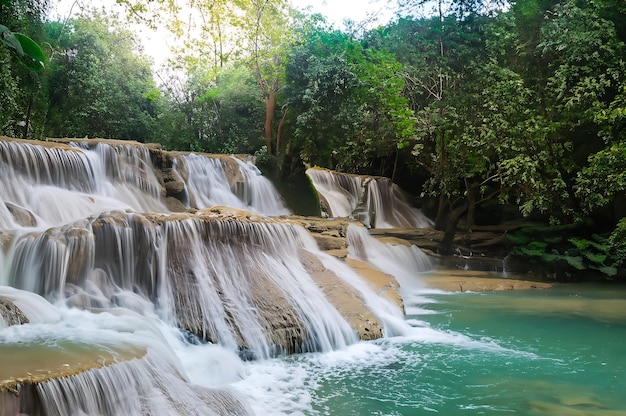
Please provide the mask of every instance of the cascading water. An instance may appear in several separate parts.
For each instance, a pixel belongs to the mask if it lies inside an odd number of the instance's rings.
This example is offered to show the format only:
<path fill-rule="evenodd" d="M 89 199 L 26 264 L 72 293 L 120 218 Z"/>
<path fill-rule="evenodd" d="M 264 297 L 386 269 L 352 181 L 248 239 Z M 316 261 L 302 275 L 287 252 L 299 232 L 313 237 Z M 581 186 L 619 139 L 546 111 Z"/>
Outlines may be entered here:
<path fill-rule="evenodd" d="M 147 149 L 135 144 L 80 143 L 69 145 L 0 140 L 0 170 L 6 179 L 0 186 L 0 344 L 1 355 L 15 357 L 15 366 L 3 365 L 5 381 L 0 383 L 0 415 L 23 412 L 37 414 L 168 414 L 249 414 L 252 410 L 242 403 L 242 394 L 218 390 L 248 377 L 242 359 L 257 358 L 271 363 L 270 358 L 298 352 L 329 352 L 356 344 L 363 331 L 373 331 L 378 317 L 387 335 L 397 334 L 393 321 L 403 319 L 400 307 L 382 299 L 345 265 L 320 251 L 303 227 L 258 217 L 254 220 L 214 214 L 210 210 L 173 214 L 164 207 L 163 190 Z M 185 178 L 191 203 L 208 206 L 229 204 L 276 216 L 287 212 L 275 191 L 252 164 L 230 157 L 228 163 L 237 170 L 226 177 L 222 163 L 202 155 L 176 156 L 184 165 L 179 174 Z M 16 377 L 21 362 L 34 366 L 24 377 Z M 367 328 L 356 329 L 351 319 L 365 319 Z M 35 355 L 44 357 L 42 362 L 30 359 Z M 232 174 L 238 179 L 227 185 Z M 370 315 L 363 302 L 375 313 Z"/>
<path fill-rule="evenodd" d="M 284 205 L 280 196 L 267 178 L 263 177 L 257 167 L 249 161 L 245 162 L 233 156 L 227 158 L 223 156 L 216 157 L 194 154 L 180 155 L 174 162 L 174 171 L 184 180 L 189 196 L 189 206 L 193 208 L 208 208 L 219 205 L 223 205 L 271 216 L 288 215 L 289 211 Z M 225 170 L 225 166 L 231 171 L 229 176 Z"/>
<path fill-rule="evenodd" d="M 26 226 L 42 228 L 66 224 L 112 209 L 131 209 L 137 211 L 168 212 L 160 198 L 160 186 L 148 164 L 149 160 L 145 150 L 137 146 L 111 146 L 100 142 L 93 151 L 85 147 L 71 147 L 59 144 L 44 146 L 36 143 L 0 140 L 0 170 L 4 178 L 0 185 L 0 224 L 3 230 L 19 228 Z M 23 215 L 14 215 L 9 211 L 18 212 Z"/>
<path fill-rule="evenodd" d="M 327 170 L 312 168 L 305 172 L 311 179 L 322 201 L 322 205 L 326 206 L 328 215 L 332 217 L 340 217 L 353 218 L 372 228 L 420 228 L 432 226 L 432 222 L 419 210 L 410 206 L 404 199 L 400 188 L 387 178 L 379 177 L 369 177 L 344 174 Z"/>
<path fill-rule="evenodd" d="M 550 291 L 492 294 L 443 292 L 420 287 L 417 274 L 433 266 L 414 246 L 380 244 L 361 226 L 297 218 L 270 219 L 233 210 L 192 210 L 182 213 L 168 213 L 163 204 L 184 210 L 184 183 L 172 174 L 172 161 L 180 156 L 133 144 L 92 141 L 71 146 L 0 139 L 0 342 L 0 416 L 21 414 L 42 415 L 407 415 L 439 413 L 449 415 L 520 414 L 551 416 L 566 414 L 624 414 L 624 353 L 625 294 L 619 287 L 563 287 Z M 238 162 L 228 158 L 230 189 L 242 200 L 248 200 Z M 347 214 L 378 221 L 381 210 Z M 396 281 L 384 272 L 394 274 L 404 298 L 397 298 Z M 311 235 L 329 251 L 320 253 Z M 357 335 L 372 342 L 357 342 Z"/>
<path fill-rule="evenodd" d="M 435 261 L 414 245 L 396 245 L 384 244 L 371 237 L 365 228 L 353 225 L 349 225 L 347 229 L 346 237 L 348 241 L 350 256 L 367 262 L 371 264 L 379 270 L 392 274 L 398 281 L 403 291 L 419 285 L 419 280 L 415 279 L 415 271 L 423 271 L 432 270 L 435 266 Z"/>

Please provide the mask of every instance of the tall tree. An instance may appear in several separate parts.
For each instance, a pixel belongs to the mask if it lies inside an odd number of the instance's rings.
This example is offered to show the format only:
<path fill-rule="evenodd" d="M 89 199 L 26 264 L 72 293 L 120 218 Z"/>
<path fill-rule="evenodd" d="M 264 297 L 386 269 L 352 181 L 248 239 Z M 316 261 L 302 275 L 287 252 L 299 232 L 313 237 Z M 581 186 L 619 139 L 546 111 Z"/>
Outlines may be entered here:
<path fill-rule="evenodd" d="M 116 22 L 108 17 L 97 14 L 91 17 L 80 17 L 69 22 L 69 29 L 62 30 L 62 24 L 57 22 L 48 23 L 49 37 L 57 41 L 52 45 L 59 52 L 51 62 L 49 78 L 49 94 L 50 106 L 46 131 L 47 135 L 53 137 L 80 137 L 89 136 L 150 141 L 154 139 L 156 112 L 155 100 L 159 97 L 149 63 L 144 57 L 135 53 L 137 45 L 131 33 L 117 26 Z"/>
<path fill-rule="evenodd" d="M 243 29 L 247 31 L 247 41 L 252 52 L 251 60 L 256 79 L 262 93 L 266 108 L 265 113 L 264 132 L 266 143 L 267 153 L 272 154 L 272 144 L 275 133 L 273 128 L 279 90 L 284 81 L 286 51 L 291 39 L 291 25 L 289 21 L 289 12 L 287 0 L 250 0 L 246 8 L 246 17 Z M 275 154 L 280 152 L 280 132 L 278 130 Z M 283 111 L 283 118 L 287 110 L 286 107 Z"/>
<path fill-rule="evenodd" d="M 227 67 L 215 78 L 204 72 L 199 72 L 183 80 L 172 77 L 166 80 L 165 107 L 161 109 L 159 142 L 172 149 L 218 153 L 253 153 L 262 146 L 263 125 L 259 122 L 264 112 L 264 106 L 254 76 L 244 64 L 236 67 Z"/>
<path fill-rule="evenodd" d="M 394 154 L 398 145 L 414 134 L 412 113 L 405 98 L 400 95 L 405 82 L 399 75 L 401 67 L 391 54 L 365 45 L 343 33 L 319 27 L 307 34 L 292 48 L 287 67 L 287 86 L 285 94 L 290 106 L 290 128 L 292 137 L 289 152 L 298 155 L 309 163 L 333 168 L 338 167 L 354 173 L 374 173 L 373 164 L 378 160 Z"/>

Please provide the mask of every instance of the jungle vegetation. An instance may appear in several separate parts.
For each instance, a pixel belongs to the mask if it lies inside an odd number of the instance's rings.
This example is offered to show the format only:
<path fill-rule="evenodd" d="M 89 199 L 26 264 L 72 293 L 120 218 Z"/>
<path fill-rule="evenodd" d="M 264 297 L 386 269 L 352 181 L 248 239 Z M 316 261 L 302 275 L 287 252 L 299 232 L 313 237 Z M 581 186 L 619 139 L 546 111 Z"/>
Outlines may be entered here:
<path fill-rule="evenodd" d="M 626 225 L 624 205 L 626 182 L 626 4 L 621 0 L 434 0 L 397 0 L 397 18 L 383 26 L 365 30 L 357 21 L 337 31 L 320 16 L 295 12 L 286 0 L 117 0 L 125 9 L 124 17 L 89 9 L 61 22 L 47 17 L 48 0 L 0 0 L 0 23 L 7 33 L 22 33 L 42 46 L 46 58 L 45 67 L 35 73 L 9 46 L 0 49 L 0 133 L 9 136 L 40 139 L 47 137 L 104 137 L 162 143 L 165 148 L 220 153 L 250 153 L 284 177 L 302 169 L 303 163 L 355 173 L 390 176 L 407 191 L 428 200 L 438 228 L 447 232 L 439 250 L 449 252 L 459 223 L 468 230 L 481 221 L 481 207 L 499 213 L 498 206 L 516 207 L 518 214 L 552 224 L 594 224 L 590 235 L 563 237 L 572 250 L 552 248 L 546 237 L 529 248 L 531 241 L 523 232 L 512 239 L 530 256 L 556 256 L 579 267 L 583 260 L 609 276 L 617 275 L 626 260 Z M 155 73 L 135 36 L 127 27 L 128 20 L 166 28 L 179 38 L 168 66 Z"/>

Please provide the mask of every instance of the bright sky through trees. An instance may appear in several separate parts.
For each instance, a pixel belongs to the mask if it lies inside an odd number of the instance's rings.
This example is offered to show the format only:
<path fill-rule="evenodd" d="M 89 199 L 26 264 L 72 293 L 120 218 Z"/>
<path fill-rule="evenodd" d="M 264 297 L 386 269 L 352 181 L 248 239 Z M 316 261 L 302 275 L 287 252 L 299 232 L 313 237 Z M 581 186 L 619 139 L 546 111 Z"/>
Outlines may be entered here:
<path fill-rule="evenodd" d="M 392 18 L 393 14 L 385 0 L 289 0 L 296 9 L 311 13 L 318 13 L 324 15 L 330 23 L 339 28 L 343 27 L 344 21 L 347 19 L 357 23 L 368 20 L 367 28 L 380 24 L 384 24 Z M 156 68 L 160 67 L 167 59 L 169 55 L 169 45 L 176 41 L 164 30 L 155 31 L 148 28 L 137 25 L 132 28 L 141 40 L 147 54 L 154 59 Z M 76 15 L 83 9 L 90 9 L 103 6 L 108 9 L 119 8 L 119 13 L 125 12 L 120 6 L 116 6 L 114 0 L 52 0 L 51 5 L 51 17 L 55 19 L 64 20 L 69 14 Z"/>
<path fill-rule="evenodd" d="M 311 12 L 319 13 L 327 17 L 329 21 L 335 25 L 340 27 L 345 19 L 349 19 L 356 22 L 361 22 L 373 16 L 372 24 L 377 24 L 386 23 L 393 15 L 392 11 L 385 0 L 307 0 L 290 0 L 296 9 L 305 10 L 310 7 Z"/>

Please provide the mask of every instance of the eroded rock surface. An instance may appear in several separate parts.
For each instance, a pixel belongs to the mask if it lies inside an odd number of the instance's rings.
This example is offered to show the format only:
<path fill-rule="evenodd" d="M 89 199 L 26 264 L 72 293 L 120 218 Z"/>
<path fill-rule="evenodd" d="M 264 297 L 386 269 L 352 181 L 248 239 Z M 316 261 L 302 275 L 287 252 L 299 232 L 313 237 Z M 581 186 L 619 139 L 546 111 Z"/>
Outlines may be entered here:
<path fill-rule="evenodd" d="M 307 251 L 301 250 L 300 255 L 302 261 L 307 271 L 312 277 L 315 282 L 322 290 L 327 298 L 358 333 L 361 340 L 371 340 L 383 337 L 382 329 L 382 325 L 372 312 L 366 307 L 364 301 L 359 293 L 340 279 L 334 272 L 325 268 L 319 259 L 315 256 Z"/>
<path fill-rule="evenodd" d="M 0 328 L 4 322 L 4 326 L 19 325 L 29 323 L 28 317 L 11 301 L 7 299 L 0 298 Z"/>

